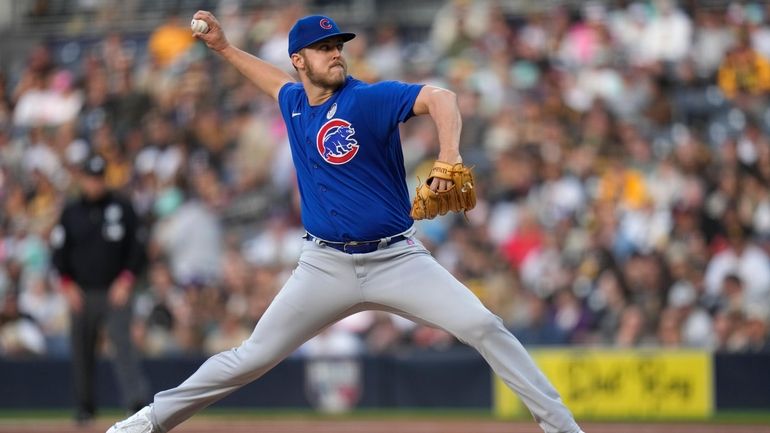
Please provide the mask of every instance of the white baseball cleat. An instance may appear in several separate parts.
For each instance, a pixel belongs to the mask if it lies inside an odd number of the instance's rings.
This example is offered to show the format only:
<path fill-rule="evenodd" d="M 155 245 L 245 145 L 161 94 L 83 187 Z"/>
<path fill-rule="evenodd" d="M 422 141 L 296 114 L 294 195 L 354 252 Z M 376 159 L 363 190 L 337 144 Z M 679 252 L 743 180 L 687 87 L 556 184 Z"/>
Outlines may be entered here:
<path fill-rule="evenodd" d="M 122 421 L 120 421 L 113 425 L 106 433 L 153 433 L 154 429 L 150 417 L 150 413 L 151 409 L 150 406 L 146 406 L 133 415 Z"/>

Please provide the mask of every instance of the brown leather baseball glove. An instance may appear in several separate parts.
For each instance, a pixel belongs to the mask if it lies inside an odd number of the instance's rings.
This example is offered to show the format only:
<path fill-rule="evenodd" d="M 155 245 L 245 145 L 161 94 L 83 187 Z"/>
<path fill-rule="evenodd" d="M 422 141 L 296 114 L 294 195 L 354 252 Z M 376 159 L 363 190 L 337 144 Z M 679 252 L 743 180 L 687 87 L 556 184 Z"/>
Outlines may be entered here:
<path fill-rule="evenodd" d="M 424 183 L 417 187 L 410 215 L 416 220 L 427 219 L 432 219 L 439 215 L 443 215 L 450 211 L 457 212 L 466 212 L 474 207 L 476 203 L 476 199 L 473 176 L 470 168 L 466 167 L 461 163 L 451 164 L 440 161 L 435 161 L 429 176 Z M 453 182 L 453 186 L 444 191 L 433 192 L 429 186 L 434 178 L 449 180 Z"/>

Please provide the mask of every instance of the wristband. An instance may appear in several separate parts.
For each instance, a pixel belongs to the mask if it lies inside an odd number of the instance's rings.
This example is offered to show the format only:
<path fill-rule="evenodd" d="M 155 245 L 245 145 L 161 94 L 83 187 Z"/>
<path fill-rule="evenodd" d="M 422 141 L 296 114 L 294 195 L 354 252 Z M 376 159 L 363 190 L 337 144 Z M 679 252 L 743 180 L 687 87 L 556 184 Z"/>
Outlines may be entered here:
<path fill-rule="evenodd" d="M 132 271 L 126 269 L 121 272 L 118 277 L 120 279 L 125 280 L 128 284 L 132 284 L 135 280 L 135 277 Z"/>
<path fill-rule="evenodd" d="M 59 278 L 59 290 L 60 292 L 65 294 L 70 291 L 73 287 L 74 281 L 69 275 L 60 275 Z"/>

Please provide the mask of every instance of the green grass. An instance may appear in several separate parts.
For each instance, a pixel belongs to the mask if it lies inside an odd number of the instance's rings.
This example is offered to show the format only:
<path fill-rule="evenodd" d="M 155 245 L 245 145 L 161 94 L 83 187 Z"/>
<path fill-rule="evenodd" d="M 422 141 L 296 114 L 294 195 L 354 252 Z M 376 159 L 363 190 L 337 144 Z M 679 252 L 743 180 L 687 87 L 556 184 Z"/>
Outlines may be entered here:
<path fill-rule="evenodd" d="M 457 409 L 453 408 L 437 409 L 360 409 L 349 413 L 337 415 L 325 414 L 312 410 L 288 408 L 271 409 L 257 408 L 253 409 L 209 408 L 197 416 L 212 418 L 225 417 L 229 418 L 275 420 L 285 419 L 326 420 L 395 420 L 404 419 L 427 420 L 435 419 L 440 420 L 452 419 L 469 420 L 495 420 L 490 410 L 482 409 Z M 757 411 L 720 411 L 711 418 L 702 421 L 706 423 L 741 424 L 770 424 L 770 410 Z M 0 421 L 27 419 L 36 419 L 55 420 L 71 418 L 71 411 L 64 409 L 0 409 Z M 671 419 L 649 420 L 634 418 L 604 418 L 590 419 L 580 418 L 586 422 L 612 422 L 655 423 L 700 422 L 700 420 L 686 419 Z M 123 411 L 116 409 L 108 409 L 98 412 L 101 418 L 119 419 L 127 415 Z M 513 420 L 530 420 L 527 415 Z"/>
<path fill-rule="evenodd" d="M 755 424 L 770 424 L 770 410 L 761 411 L 757 410 L 755 411 L 721 411 L 715 414 L 713 419 L 718 422 L 740 424 L 744 423 Z"/>

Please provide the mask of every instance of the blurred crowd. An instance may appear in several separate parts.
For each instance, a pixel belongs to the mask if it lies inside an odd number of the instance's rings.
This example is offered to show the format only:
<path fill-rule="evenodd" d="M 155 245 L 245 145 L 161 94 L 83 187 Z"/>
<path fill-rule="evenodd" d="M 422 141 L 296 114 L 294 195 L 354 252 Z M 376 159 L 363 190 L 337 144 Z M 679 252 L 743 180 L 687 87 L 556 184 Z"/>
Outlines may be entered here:
<path fill-rule="evenodd" d="M 475 166 L 479 203 L 474 211 L 417 224 L 418 235 L 443 265 L 473 290 L 526 345 L 693 348 L 733 352 L 770 351 L 770 7 L 762 3 L 677 3 L 671 0 L 602 3 L 591 2 L 521 15 L 494 1 L 447 0 L 423 32 L 403 32 L 396 21 L 342 26 L 359 34 L 344 47 L 351 74 L 366 81 L 394 79 L 438 85 L 456 91 L 463 116 L 461 148 L 466 164 Z M 133 337 L 147 357 L 210 354 L 237 346 L 250 332 L 296 264 L 303 236 L 286 133 L 277 105 L 190 36 L 188 13 L 173 13 L 138 45 L 119 33 L 107 32 L 68 64 L 50 43 L 36 46 L 19 70 L 0 67 L 0 356 L 68 356 L 68 310 L 50 266 L 49 235 L 63 204 L 76 193 L 72 175 L 86 156 L 95 152 L 107 159 L 107 184 L 130 197 L 147 231 L 147 266 L 137 283 Z M 363 312 L 335 324 L 299 349 L 304 354 L 390 353 L 417 348 L 444 350 L 460 344 L 449 334 L 383 312 Z M 300 5 L 247 9 L 227 0 L 215 11 L 232 43 L 293 73 L 286 51 L 288 30 L 297 18 L 315 11 Z M 408 181 L 412 191 L 438 154 L 436 133 L 429 119 L 414 118 L 401 127 Z"/>

